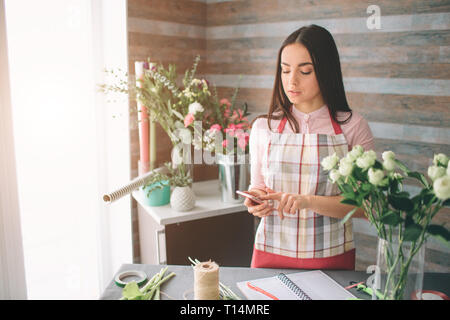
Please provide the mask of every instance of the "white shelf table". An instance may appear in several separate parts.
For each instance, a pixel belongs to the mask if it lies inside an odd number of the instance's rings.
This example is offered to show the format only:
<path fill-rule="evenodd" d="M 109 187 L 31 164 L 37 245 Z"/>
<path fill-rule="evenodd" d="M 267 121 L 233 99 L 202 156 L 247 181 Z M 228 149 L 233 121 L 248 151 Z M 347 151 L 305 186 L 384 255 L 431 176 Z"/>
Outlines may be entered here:
<path fill-rule="evenodd" d="M 236 203 L 222 203 L 218 179 L 192 183 L 196 199 L 195 207 L 191 211 L 181 212 L 173 210 L 169 204 L 155 207 L 146 205 L 144 196 L 141 190 L 136 190 L 131 194 L 138 203 L 138 219 L 141 260 L 142 264 L 171 264 L 186 265 L 190 264 L 188 257 L 204 260 L 211 259 L 223 266 L 249 266 L 252 252 L 254 236 L 254 221 L 253 216 L 249 214 L 242 202 Z"/>

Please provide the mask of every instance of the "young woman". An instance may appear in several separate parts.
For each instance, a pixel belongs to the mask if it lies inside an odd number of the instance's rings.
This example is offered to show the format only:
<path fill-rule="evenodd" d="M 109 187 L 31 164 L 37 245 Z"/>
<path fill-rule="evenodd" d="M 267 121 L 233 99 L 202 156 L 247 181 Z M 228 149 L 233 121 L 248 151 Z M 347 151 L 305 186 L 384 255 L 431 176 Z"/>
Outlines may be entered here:
<path fill-rule="evenodd" d="M 361 145 L 366 151 L 374 148 L 373 137 L 366 120 L 349 108 L 345 95 L 338 52 L 332 35 L 325 29 L 315 24 L 298 29 L 286 38 L 278 52 L 276 75 L 272 99 L 268 114 L 257 117 L 252 123 L 250 139 L 251 177 L 250 193 L 263 199 L 264 203 L 259 205 L 246 198 L 244 203 L 251 214 L 262 218 L 256 233 L 251 266 L 265 268 L 334 269 L 354 270 L 355 265 L 355 254 L 351 218 L 343 226 L 340 221 L 353 207 L 340 203 L 339 189 L 328 180 L 327 173 L 319 165 L 324 157 L 335 153 L 341 158 L 356 145 Z M 359 208 L 353 217 L 364 217 L 364 212 Z"/>

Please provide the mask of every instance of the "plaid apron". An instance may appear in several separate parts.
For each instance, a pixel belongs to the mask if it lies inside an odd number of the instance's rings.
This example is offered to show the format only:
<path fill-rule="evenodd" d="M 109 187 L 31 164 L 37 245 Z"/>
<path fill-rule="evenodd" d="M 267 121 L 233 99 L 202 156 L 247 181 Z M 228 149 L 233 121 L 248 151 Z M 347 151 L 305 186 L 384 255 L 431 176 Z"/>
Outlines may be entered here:
<path fill-rule="evenodd" d="M 308 209 L 297 210 L 294 215 L 284 213 L 284 220 L 279 219 L 276 209 L 269 215 L 261 219 L 256 234 L 251 267 L 268 268 L 330 269 L 343 269 L 354 270 L 355 260 L 355 253 L 351 218 L 342 226 L 341 219 L 320 215 Z M 283 118 L 278 127 L 278 132 L 270 132 L 268 150 L 262 160 L 262 172 L 266 186 L 276 191 L 297 194 L 332 196 L 340 194 L 338 187 L 329 181 L 327 173 L 320 166 L 322 159 L 336 152 L 337 156 L 344 157 L 348 151 L 348 145 L 340 127 L 329 115 L 336 135 L 283 133 L 288 118 Z M 278 207 L 278 201 L 273 201 L 274 208 Z"/>

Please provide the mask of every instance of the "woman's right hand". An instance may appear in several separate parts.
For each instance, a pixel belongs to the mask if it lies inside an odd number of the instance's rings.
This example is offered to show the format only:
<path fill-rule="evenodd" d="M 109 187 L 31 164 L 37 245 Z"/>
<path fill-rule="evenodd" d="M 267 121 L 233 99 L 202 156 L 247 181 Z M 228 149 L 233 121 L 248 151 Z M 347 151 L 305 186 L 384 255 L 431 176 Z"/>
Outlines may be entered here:
<path fill-rule="evenodd" d="M 244 205 L 248 208 L 248 212 L 255 216 L 260 217 L 260 218 L 269 215 L 274 209 L 274 207 L 270 204 L 268 200 L 265 200 L 263 204 L 259 204 L 255 202 L 248 198 L 245 198 Z M 247 192 L 252 195 L 258 197 L 264 195 L 268 194 L 267 193 L 266 191 L 259 189 L 253 188 L 247 191 Z"/>

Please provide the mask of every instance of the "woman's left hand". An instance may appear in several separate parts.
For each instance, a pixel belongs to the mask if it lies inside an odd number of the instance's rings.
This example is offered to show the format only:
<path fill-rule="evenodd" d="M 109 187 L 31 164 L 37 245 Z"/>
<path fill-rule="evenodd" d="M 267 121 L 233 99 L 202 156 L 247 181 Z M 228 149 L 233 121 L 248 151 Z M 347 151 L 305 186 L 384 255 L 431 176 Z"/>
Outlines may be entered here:
<path fill-rule="evenodd" d="M 305 196 L 297 194 L 281 192 L 277 192 L 267 187 L 266 190 L 267 194 L 260 196 L 261 199 L 266 200 L 275 200 L 279 201 L 279 206 L 278 204 L 277 210 L 280 214 L 280 216 L 283 216 L 283 213 L 291 214 L 295 214 L 297 210 L 307 208 L 307 200 Z"/>

